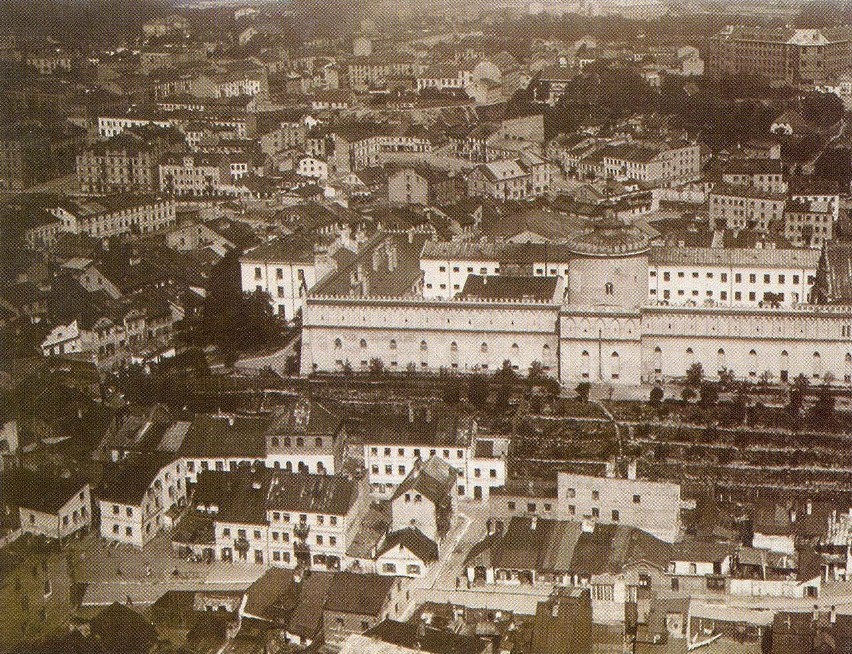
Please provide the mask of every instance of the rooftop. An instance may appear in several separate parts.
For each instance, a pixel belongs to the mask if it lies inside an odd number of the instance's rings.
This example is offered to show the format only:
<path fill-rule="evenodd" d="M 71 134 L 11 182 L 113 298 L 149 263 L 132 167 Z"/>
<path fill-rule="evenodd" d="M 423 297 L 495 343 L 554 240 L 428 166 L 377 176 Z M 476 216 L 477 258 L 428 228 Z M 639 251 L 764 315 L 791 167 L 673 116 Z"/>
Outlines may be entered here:
<path fill-rule="evenodd" d="M 499 275 L 495 276 L 485 276 L 469 274 L 467 278 L 460 297 L 464 299 L 483 299 L 517 301 L 534 301 L 544 303 L 559 302 L 558 291 L 560 287 L 560 277 L 515 277 Z"/>

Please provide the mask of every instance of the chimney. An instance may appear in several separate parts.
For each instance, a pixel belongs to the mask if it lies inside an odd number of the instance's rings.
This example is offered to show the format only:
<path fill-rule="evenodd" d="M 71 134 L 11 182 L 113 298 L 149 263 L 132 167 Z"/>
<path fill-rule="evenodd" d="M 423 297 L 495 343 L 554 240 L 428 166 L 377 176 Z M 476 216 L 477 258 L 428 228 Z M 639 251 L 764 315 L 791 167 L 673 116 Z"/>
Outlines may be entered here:
<path fill-rule="evenodd" d="M 627 478 L 629 480 L 637 480 L 637 460 L 632 460 L 628 463 Z"/>
<path fill-rule="evenodd" d="M 408 242 L 409 244 L 413 244 L 414 236 L 414 228 L 410 228 L 407 233 Z"/>
<path fill-rule="evenodd" d="M 538 517 L 534 514 L 531 518 L 530 527 L 531 530 L 536 530 L 537 526 L 537 521 Z"/>
<path fill-rule="evenodd" d="M 813 607 L 813 611 L 812 618 L 815 623 L 819 620 L 819 609 L 818 605 L 814 605 Z"/>
<path fill-rule="evenodd" d="M 594 522 L 589 518 L 587 517 L 582 520 L 582 532 L 587 533 L 593 533 L 595 528 Z"/>
<path fill-rule="evenodd" d="M 833 605 L 830 608 L 830 622 L 831 624 L 835 624 L 837 615 L 836 614 L 836 607 L 837 606 Z"/>
<path fill-rule="evenodd" d="M 494 532 L 494 527 L 493 520 L 492 518 L 488 518 L 486 522 L 487 535 L 491 536 Z"/>
<path fill-rule="evenodd" d="M 615 462 L 610 460 L 605 463 L 605 478 L 615 478 Z"/>
<path fill-rule="evenodd" d="M 795 508 L 790 511 L 790 522 L 795 524 L 797 516 Z"/>
<path fill-rule="evenodd" d="M 810 516 L 812 513 L 813 505 L 812 507 L 812 502 L 810 499 L 807 501 L 806 508 L 806 514 Z"/>

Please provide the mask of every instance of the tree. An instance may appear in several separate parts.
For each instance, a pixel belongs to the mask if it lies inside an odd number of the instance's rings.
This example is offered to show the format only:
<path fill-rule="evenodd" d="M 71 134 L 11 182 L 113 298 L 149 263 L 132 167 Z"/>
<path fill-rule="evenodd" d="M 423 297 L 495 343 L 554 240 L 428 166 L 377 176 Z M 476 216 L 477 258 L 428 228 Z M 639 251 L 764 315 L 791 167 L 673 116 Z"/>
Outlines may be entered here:
<path fill-rule="evenodd" d="M 681 394 L 681 399 L 686 403 L 690 402 L 697 396 L 695 391 L 692 387 L 688 386 L 682 389 Z"/>
<path fill-rule="evenodd" d="M 834 420 L 835 398 L 833 394 L 829 388 L 824 386 L 817 392 L 817 401 L 811 409 L 809 417 L 812 423 L 818 428 L 830 428 Z"/>
<path fill-rule="evenodd" d="M 759 379 L 760 385 L 764 387 L 768 387 L 773 379 L 773 374 L 770 370 L 766 370 L 760 375 Z"/>
<path fill-rule="evenodd" d="M 834 181 L 839 184 L 841 193 L 847 192 L 852 181 L 852 149 L 846 148 L 834 148 L 826 150 L 820 155 L 815 164 L 815 176 L 820 178 Z"/>
<path fill-rule="evenodd" d="M 719 384 L 721 388 L 728 388 L 734 385 L 735 381 L 735 375 L 732 369 L 724 368 L 719 371 Z"/>
<path fill-rule="evenodd" d="M 704 376 L 703 365 L 699 362 L 695 362 L 686 370 L 686 383 L 688 387 L 695 389 L 700 386 Z"/>
<path fill-rule="evenodd" d="M 719 394 L 718 385 L 708 380 L 706 380 L 701 383 L 700 390 L 700 404 L 705 407 L 709 407 L 714 405 L 717 403 Z"/>
<path fill-rule="evenodd" d="M 488 397 L 488 384 L 486 379 L 481 375 L 474 375 L 469 379 L 467 393 L 468 399 L 475 407 L 482 407 L 486 404 Z"/>
<path fill-rule="evenodd" d="M 381 376 L 384 371 L 384 364 L 382 360 L 377 357 L 372 357 L 369 362 L 369 371 L 371 375 L 376 377 Z"/>
<path fill-rule="evenodd" d="M 577 394 L 577 398 L 582 402 L 588 402 L 591 388 L 591 383 L 583 381 L 578 384 L 575 390 Z"/>
<path fill-rule="evenodd" d="M 507 359 L 503 361 L 501 368 L 494 374 L 494 382 L 501 385 L 514 385 L 518 380 L 518 375 L 513 369 L 511 361 Z"/>
<path fill-rule="evenodd" d="M 825 386 L 831 386 L 836 379 L 834 374 L 830 370 L 824 373 L 822 380 Z"/>
<path fill-rule="evenodd" d="M 662 387 L 658 386 L 654 386 L 650 391 L 649 402 L 650 406 L 657 408 L 659 407 L 664 397 L 664 392 Z"/>
<path fill-rule="evenodd" d="M 544 375 L 542 363 L 538 361 L 533 361 L 530 366 L 528 371 L 527 380 L 531 385 L 536 385 L 536 383 L 543 379 Z"/>

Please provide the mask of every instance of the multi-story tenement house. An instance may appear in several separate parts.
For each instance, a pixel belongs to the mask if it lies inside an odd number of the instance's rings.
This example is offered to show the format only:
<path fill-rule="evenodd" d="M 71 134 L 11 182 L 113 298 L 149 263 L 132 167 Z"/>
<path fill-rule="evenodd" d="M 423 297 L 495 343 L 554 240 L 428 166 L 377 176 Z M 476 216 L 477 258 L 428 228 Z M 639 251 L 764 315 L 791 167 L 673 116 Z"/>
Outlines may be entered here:
<path fill-rule="evenodd" d="M 170 455 L 155 453 L 132 456 L 107 468 L 95 495 L 98 500 L 100 516 L 100 533 L 103 538 L 142 547 L 164 529 L 171 527 L 172 521 L 168 511 L 174 506 L 184 506 L 187 495 L 187 486 L 183 478 L 183 469 L 181 461 Z"/>
<path fill-rule="evenodd" d="M 72 55 L 60 48 L 54 48 L 35 51 L 28 53 L 25 59 L 26 65 L 33 68 L 41 75 L 53 75 L 59 73 L 67 73 L 71 71 L 73 59 Z"/>
<path fill-rule="evenodd" d="M 63 199 L 61 203 L 49 210 L 61 221 L 63 231 L 75 234 L 84 234 L 96 238 L 103 239 L 124 234 L 147 234 L 176 225 L 176 208 L 174 199 L 151 196 L 142 196 L 123 194 L 77 200 Z"/>
<path fill-rule="evenodd" d="M 525 199 L 543 196 L 549 194 L 551 182 L 551 164 L 531 153 L 525 153 L 518 159 L 496 161 L 478 165 L 467 177 L 468 194 L 472 196 L 491 197 L 500 201 Z"/>
<path fill-rule="evenodd" d="M 155 192 L 159 186 L 158 164 L 161 157 L 167 152 L 182 146 L 184 140 L 181 134 L 173 129 L 151 126 L 145 126 L 125 130 L 121 133 L 84 150 L 77 155 L 76 166 L 77 181 L 81 192 L 89 194 L 100 194 L 120 192 L 131 193 L 146 193 Z"/>
<path fill-rule="evenodd" d="M 649 302 L 667 304 L 706 304 L 736 306 L 791 306 L 809 301 L 819 261 L 819 251 L 806 249 L 754 248 L 725 248 L 669 247 L 652 247 L 649 256 Z"/>
<path fill-rule="evenodd" d="M 223 193 L 224 187 L 230 184 L 231 180 L 229 158 L 223 155 L 174 154 L 166 155 L 159 165 L 159 186 L 162 192 L 179 197 L 211 197 Z"/>
<path fill-rule="evenodd" d="M 791 178 L 789 185 L 789 199 L 793 201 L 806 202 L 819 207 L 827 207 L 832 216 L 832 222 L 836 222 L 839 217 L 840 195 L 840 188 L 838 183 L 829 180 L 801 178 Z"/>
<path fill-rule="evenodd" d="M 240 259 L 241 287 L 244 292 L 260 291 L 268 294 L 276 314 L 287 321 L 292 321 L 301 313 L 305 298 L 311 288 L 340 265 L 352 258 L 353 254 L 346 246 L 354 248 L 354 244 L 337 242 L 327 245 L 305 234 L 297 234 L 273 240 L 250 249 Z"/>
<path fill-rule="evenodd" d="M 221 473 L 204 473 L 199 477 L 196 506 L 212 516 L 215 536 L 215 557 L 222 561 L 239 561 L 292 568 L 299 566 L 340 569 L 346 565 L 346 551 L 360 528 L 360 522 L 370 503 L 363 484 L 340 475 L 319 475 L 262 469 L 252 471 Z"/>
<path fill-rule="evenodd" d="M 178 311 L 161 298 L 151 295 L 142 295 L 116 300 L 95 293 L 91 293 L 81 299 L 81 306 L 76 316 L 67 321 L 56 324 L 47 334 L 40 345 L 43 356 L 75 354 L 85 354 L 101 369 L 117 369 L 133 361 L 136 356 L 146 356 L 146 351 L 156 356 L 158 349 L 164 348 L 168 343 Z"/>
<path fill-rule="evenodd" d="M 320 402 L 308 398 L 294 397 L 286 400 L 282 406 L 277 407 L 265 428 L 264 436 L 266 441 L 266 466 L 274 469 L 321 474 L 337 474 L 341 472 L 345 456 L 346 434 L 343 420 Z"/>
<path fill-rule="evenodd" d="M 89 528 L 92 518 L 92 502 L 90 485 L 83 480 L 71 478 L 55 478 L 47 477 L 21 469 L 4 473 L 5 494 L 17 505 L 21 531 L 54 539 L 63 539 Z"/>
<path fill-rule="evenodd" d="M 378 55 L 360 56 L 354 57 L 347 62 L 347 74 L 350 88 L 355 91 L 367 91 L 372 88 L 383 87 L 395 78 L 409 78 L 412 82 L 422 68 L 413 58 L 389 54 Z"/>
<path fill-rule="evenodd" d="M 382 153 L 414 153 L 427 154 L 433 151 L 437 136 L 417 128 L 398 128 L 385 124 L 369 123 L 337 124 L 330 133 L 333 144 L 333 151 L 328 158 L 329 172 L 341 174 L 358 171 L 382 164 Z M 314 153 L 321 157 L 321 153 Z"/>
<path fill-rule="evenodd" d="M 456 486 L 458 475 L 456 468 L 437 455 L 424 460 L 418 460 L 408 475 L 396 489 L 391 498 L 391 533 L 410 528 L 414 528 L 435 543 L 440 543 L 451 527 L 453 513 L 455 509 Z"/>
<path fill-rule="evenodd" d="M 388 201 L 392 204 L 418 204 L 423 206 L 456 204 L 465 194 L 465 182 L 461 176 L 427 166 L 418 165 L 402 168 L 390 174 L 388 178 Z"/>
<path fill-rule="evenodd" d="M 681 502 L 680 485 L 671 483 L 650 481 L 636 478 L 635 467 L 631 467 L 627 478 L 611 477 L 599 477 L 561 472 L 557 474 L 557 493 L 560 512 L 570 520 L 585 519 L 604 524 L 620 524 L 639 528 L 665 542 L 673 542 L 679 539 Z"/>
<path fill-rule="evenodd" d="M 631 179 L 651 186 L 672 185 L 693 181 L 699 178 L 701 166 L 700 148 L 698 144 L 686 142 L 672 142 L 637 141 L 618 145 L 607 145 L 595 154 L 595 161 L 601 162 L 595 167 L 601 171 L 601 177 Z"/>
<path fill-rule="evenodd" d="M 265 446 L 263 433 L 266 422 L 264 418 L 218 415 L 196 415 L 186 430 L 178 448 L 177 453 L 184 465 L 186 484 L 196 483 L 199 475 L 206 471 L 232 471 L 262 467 L 265 465 Z"/>
<path fill-rule="evenodd" d="M 739 186 L 753 188 L 766 193 L 786 193 L 788 189 L 784 176 L 783 163 L 781 159 L 763 159 L 735 158 L 728 161 L 723 167 L 721 180 L 725 184 L 732 186 Z"/>
<path fill-rule="evenodd" d="M 508 450 L 508 439 L 478 433 L 476 422 L 456 414 L 433 413 L 430 407 L 423 411 L 411 409 L 408 415 L 394 415 L 376 416 L 360 427 L 363 444 L 363 456 L 371 492 L 380 496 L 391 496 L 419 462 L 435 457 L 442 459 L 456 470 L 457 478 L 455 492 L 460 497 L 479 500 L 487 499 L 492 489 L 503 486 L 506 480 L 506 457 Z"/>
<path fill-rule="evenodd" d="M 708 75 L 715 76 L 741 74 L 759 75 L 771 81 L 796 85 L 811 86 L 833 80 L 847 69 L 852 55 L 852 28 L 847 25 L 814 29 L 795 29 L 791 27 L 772 28 L 759 26 L 730 26 L 713 36 L 706 61 Z"/>
<path fill-rule="evenodd" d="M 167 115 L 151 114 L 147 115 L 139 114 L 130 114 L 126 115 L 109 113 L 98 117 L 98 123 L 97 134 L 100 139 L 109 139 L 131 128 L 157 127 L 165 129 L 176 127 L 176 122 Z"/>
<path fill-rule="evenodd" d="M 423 272 L 423 298 L 451 298 L 461 293 L 469 275 L 475 274 L 485 276 L 501 274 L 501 260 L 504 256 L 504 246 L 493 243 L 442 242 L 426 241 L 420 256 L 420 265 Z"/>
<path fill-rule="evenodd" d="M 817 248 L 832 240 L 834 216 L 834 208 L 832 204 L 827 202 L 796 200 L 790 200 L 786 203 L 784 215 L 784 237 L 797 246 Z"/>
<path fill-rule="evenodd" d="M 786 201 L 786 193 L 765 192 L 751 187 L 720 184 L 715 186 L 709 197 L 709 216 L 711 223 L 717 227 L 741 230 L 746 229 L 767 233 L 772 223 L 782 226 Z"/>

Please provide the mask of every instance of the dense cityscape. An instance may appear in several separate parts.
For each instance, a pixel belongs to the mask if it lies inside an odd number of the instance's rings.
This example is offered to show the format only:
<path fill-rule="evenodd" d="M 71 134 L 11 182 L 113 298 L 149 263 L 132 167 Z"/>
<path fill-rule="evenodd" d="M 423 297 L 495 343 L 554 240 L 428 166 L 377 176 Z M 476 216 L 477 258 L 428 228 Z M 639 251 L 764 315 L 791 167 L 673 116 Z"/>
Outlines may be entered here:
<path fill-rule="evenodd" d="M 201 1 L 18 0 L 0 7 L 0 654 L 34 654 L 851 654 L 852 636 L 852 6 L 848 1 L 507 0 L 499 3 L 393 0 Z"/>

